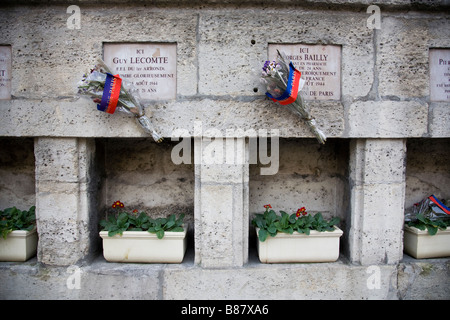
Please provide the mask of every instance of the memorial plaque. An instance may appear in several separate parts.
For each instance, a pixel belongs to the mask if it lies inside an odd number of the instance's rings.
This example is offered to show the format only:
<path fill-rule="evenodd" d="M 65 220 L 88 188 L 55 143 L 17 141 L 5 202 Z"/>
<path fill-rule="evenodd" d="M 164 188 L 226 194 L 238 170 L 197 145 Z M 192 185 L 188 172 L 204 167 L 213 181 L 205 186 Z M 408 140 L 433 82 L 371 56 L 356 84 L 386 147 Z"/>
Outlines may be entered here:
<path fill-rule="evenodd" d="M 121 78 L 125 79 L 132 83 L 138 91 L 142 100 L 164 100 L 176 98 L 176 68 L 177 60 L 175 43 L 104 43 L 104 61 L 112 70 L 114 74 L 119 74 Z"/>
<path fill-rule="evenodd" d="M 0 99 L 11 99 L 11 46 L 0 46 Z"/>
<path fill-rule="evenodd" d="M 270 60 L 275 60 L 277 56 L 277 50 L 284 52 L 294 65 L 302 74 L 302 78 L 306 80 L 305 87 L 308 100 L 340 100 L 341 94 L 341 46 L 335 45 L 318 45 L 296 44 L 269 44 L 268 56 Z"/>
<path fill-rule="evenodd" d="M 450 49 L 430 49 L 429 54 L 430 76 L 430 101 L 441 101 L 450 102 Z"/>

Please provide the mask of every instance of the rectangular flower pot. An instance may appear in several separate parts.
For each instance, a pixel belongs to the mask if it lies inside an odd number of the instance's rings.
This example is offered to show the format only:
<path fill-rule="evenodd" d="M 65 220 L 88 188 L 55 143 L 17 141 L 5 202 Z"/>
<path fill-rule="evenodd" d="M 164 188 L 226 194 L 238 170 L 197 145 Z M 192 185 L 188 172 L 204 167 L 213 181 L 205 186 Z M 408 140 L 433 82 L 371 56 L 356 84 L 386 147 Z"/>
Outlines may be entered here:
<path fill-rule="evenodd" d="M 337 260 L 339 256 L 339 244 L 343 231 L 335 226 L 335 231 L 325 232 L 320 232 L 313 230 L 310 231 L 310 235 L 294 232 L 293 234 L 279 233 L 274 237 L 268 236 L 266 240 L 262 243 L 257 237 L 257 247 L 259 258 L 262 263 L 285 263 L 308 262 L 332 262 Z M 256 228 L 257 234 L 259 229 Z"/>
<path fill-rule="evenodd" d="M 187 238 L 186 239 L 187 228 L 185 227 L 183 232 L 165 232 L 163 239 L 158 239 L 156 235 L 145 231 L 126 231 L 121 235 L 116 235 L 110 238 L 107 231 L 101 231 L 100 236 L 103 240 L 103 254 L 105 259 L 110 262 L 150 263 L 181 263 L 183 259 L 186 250 Z"/>
<path fill-rule="evenodd" d="M 36 255 L 37 250 L 38 236 L 36 228 L 32 229 L 34 230 L 29 231 L 19 230 L 15 230 L 8 234 L 6 239 L 0 236 L 0 261 L 6 261 L 23 262 Z"/>
<path fill-rule="evenodd" d="M 428 230 L 420 230 L 416 228 L 405 225 L 404 230 L 404 251 L 409 255 L 417 259 L 426 258 L 434 258 L 450 256 L 450 226 L 445 230 L 438 230 L 436 234 L 432 236 L 428 234 Z"/>

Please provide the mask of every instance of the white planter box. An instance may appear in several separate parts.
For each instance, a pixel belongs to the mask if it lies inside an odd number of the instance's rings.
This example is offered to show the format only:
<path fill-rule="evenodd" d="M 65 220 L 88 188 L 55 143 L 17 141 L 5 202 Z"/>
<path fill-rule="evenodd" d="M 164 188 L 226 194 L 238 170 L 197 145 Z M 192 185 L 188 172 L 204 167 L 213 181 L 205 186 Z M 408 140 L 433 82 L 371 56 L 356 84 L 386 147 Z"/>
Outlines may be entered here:
<path fill-rule="evenodd" d="M 303 234 L 296 232 L 292 234 L 279 233 L 274 237 L 268 236 L 266 240 L 262 243 L 257 237 L 257 247 L 259 258 L 262 263 L 284 263 L 307 262 L 332 262 L 337 260 L 339 256 L 339 241 L 343 231 L 335 226 L 335 230 L 330 232 L 319 232 L 311 229 L 310 235 Z M 257 236 L 259 229 L 257 228 Z"/>
<path fill-rule="evenodd" d="M 158 239 L 156 235 L 145 231 L 125 231 L 122 236 L 120 235 L 109 237 L 107 231 L 101 231 L 100 235 L 103 240 L 103 254 L 105 259 L 110 262 L 121 262 L 154 263 L 182 263 L 186 249 L 187 237 L 186 239 L 187 227 L 185 227 L 183 232 L 165 232 L 163 239 Z"/>
<path fill-rule="evenodd" d="M 29 231 L 19 230 L 15 230 L 8 234 L 6 239 L 0 236 L 0 261 L 19 261 L 23 262 L 36 255 L 37 249 L 38 235 L 35 227 L 33 230 Z"/>
<path fill-rule="evenodd" d="M 417 259 L 426 258 L 433 258 L 450 256 L 450 226 L 445 230 L 439 230 L 435 235 L 431 236 L 429 235 L 427 230 L 422 231 L 416 228 L 405 225 L 404 230 L 404 251 L 408 254 Z"/>

